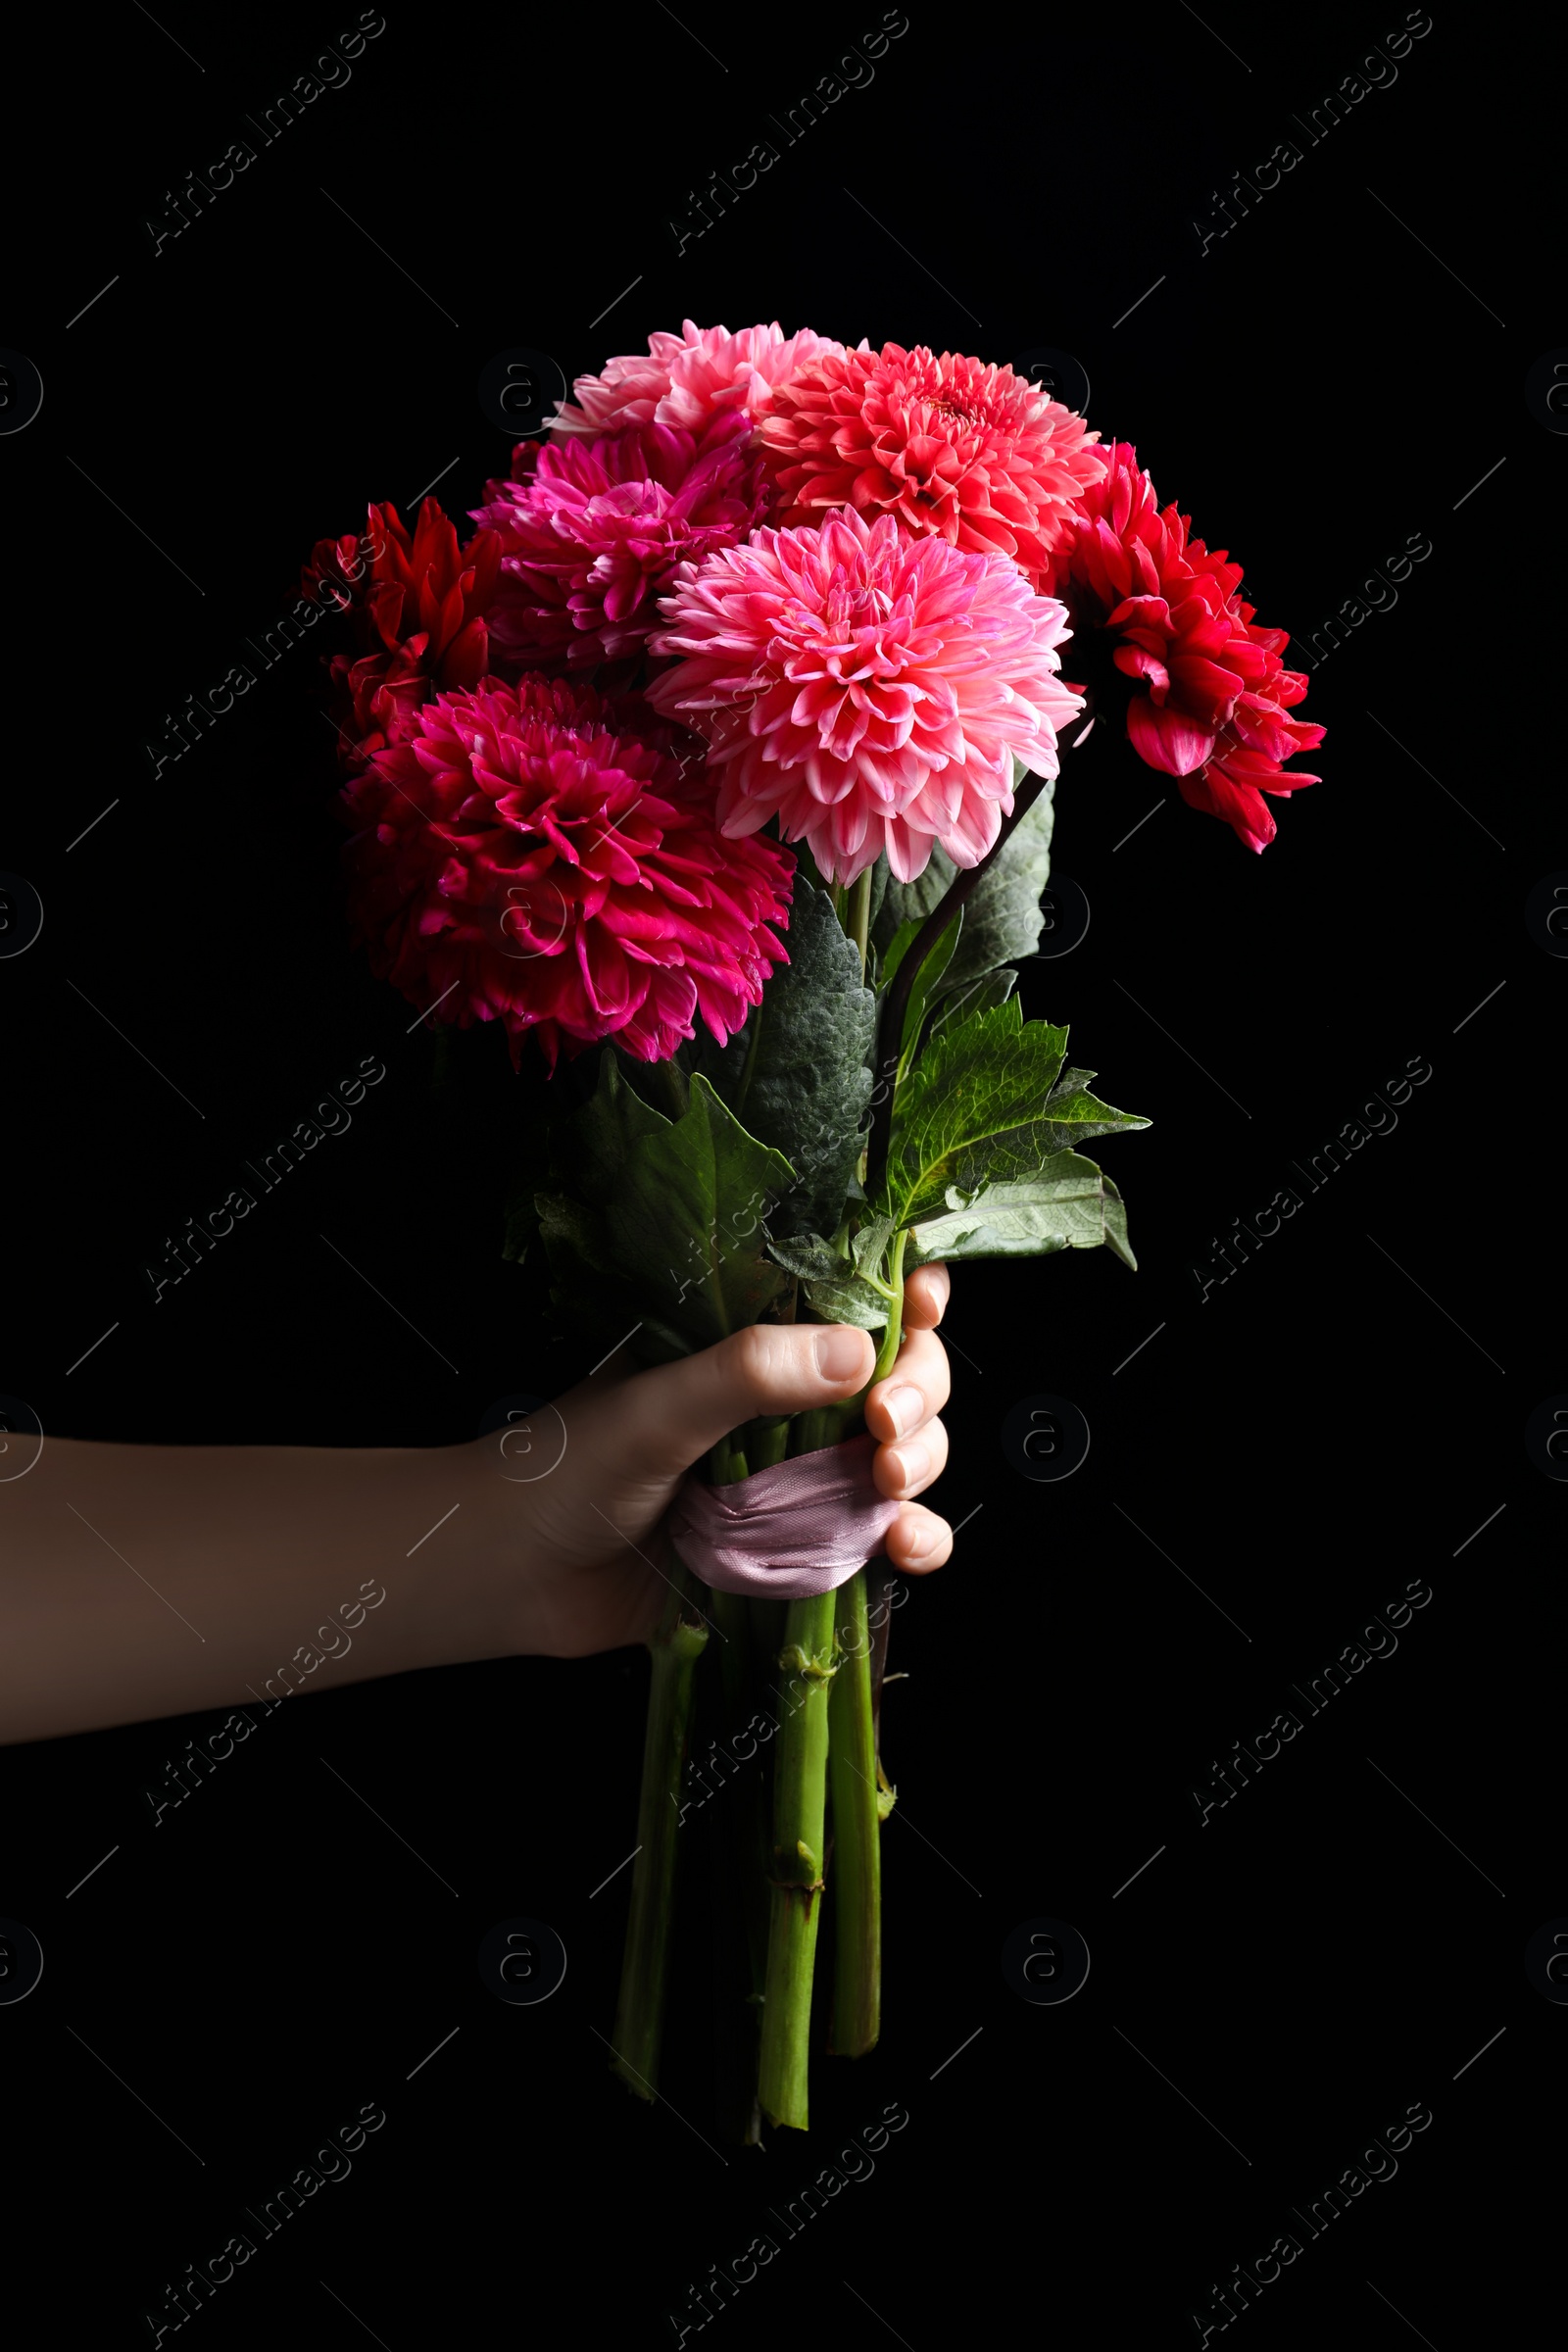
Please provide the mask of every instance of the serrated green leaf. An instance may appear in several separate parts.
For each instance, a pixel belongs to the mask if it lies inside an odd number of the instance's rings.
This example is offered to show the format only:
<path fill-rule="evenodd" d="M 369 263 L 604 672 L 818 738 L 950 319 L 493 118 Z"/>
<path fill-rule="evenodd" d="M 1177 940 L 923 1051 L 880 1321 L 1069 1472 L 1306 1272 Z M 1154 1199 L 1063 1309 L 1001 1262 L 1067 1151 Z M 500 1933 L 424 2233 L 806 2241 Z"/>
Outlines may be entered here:
<path fill-rule="evenodd" d="M 770 1230 L 777 1235 L 833 1232 L 839 1226 L 863 1143 L 861 1125 L 871 1093 L 877 1001 L 861 977 L 858 952 L 838 921 L 828 893 L 814 889 L 797 874 L 787 943 L 791 961 L 773 971 L 758 1014 L 760 1027 L 746 1088 L 734 1107 L 752 1136 L 787 1157 L 798 1174 L 771 1211 Z"/>
<path fill-rule="evenodd" d="M 1137 1271 L 1137 1262 L 1129 1242 L 1125 1205 L 1117 1188 L 1106 1176 L 1103 1180 L 1104 1200 L 1105 1243 L 1115 1255 L 1133 1271 Z"/>
<path fill-rule="evenodd" d="M 1106 1242 L 1105 1180 L 1096 1164 L 1070 1152 L 1056 1152 L 1034 1178 L 989 1185 L 973 1201 L 952 1207 L 946 1214 L 925 1218 L 912 1229 L 905 1265 L 936 1259 L 1050 1253 L 1064 1248 L 1095 1248 Z"/>
<path fill-rule="evenodd" d="M 872 1274 L 879 1266 L 896 1229 L 891 1219 L 879 1217 L 870 1220 L 855 1235 L 852 1244 L 853 1256 L 857 1271 L 863 1275 Z"/>
<path fill-rule="evenodd" d="M 1066 1090 L 1057 1085 L 1044 1105 L 1044 1123 L 1050 1132 L 1050 1150 L 1068 1149 L 1096 1137 L 1145 1128 L 1151 1123 L 1138 1115 L 1124 1113 L 1105 1103 L 1082 1087 Z"/>
<path fill-rule="evenodd" d="M 1042 923 L 1041 899 L 1048 883 L 1054 816 L 1053 783 L 1047 782 L 966 902 L 964 935 L 945 980 L 949 991 L 1004 964 L 1014 964 L 1036 954 Z"/>
<path fill-rule="evenodd" d="M 921 964 L 907 998 L 903 1020 L 900 1057 L 897 1078 L 901 1082 L 914 1056 L 928 1010 L 943 989 L 945 976 L 952 964 L 960 942 L 964 923 L 964 909 L 960 907 L 952 922 L 948 924 Z"/>
<path fill-rule="evenodd" d="M 888 1322 L 889 1302 L 884 1295 L 859 1276 L 846 1273 L 842 1278 L 807 1282 L 806 1295 L 813 1311 L 823 1321 L 847 1323 L 867 1330 L 878 1330 Z"/>
<path fill-rule="evenodd" d="M 972 980 L 959 992 L 943 996 L 932 1017 L 930 1035 L 933 1039 L 943 1029 L 1007 1001 L 1017 984 L 1018 973 L 1009 967 L 1001 967 Z"/>
<path fill-rule="evenodd" d="M 1034 1176 L 1054 1149 L 1044 1117 L 1045 1103 L 1063 1062 L 1067 1031 L 1043 1022 L 1024 1022 L 1015 998 L 934 1037 L 895 1097 L 887 1173 L 876 1208 L 904 1227 L 956 1205 L 949 1193 L 971 1199 L 984 1185 Z"/>
<path fill-rule="evenodd" d="M 685 1114 L 671 1123 L 644 1102 L 607 1056 L 595 1096 L 568 1123 L 558 1163 L 571 1189 L 541 1193 L 536 1207 L 559 1300 L 579 1322 L 617 1337 L 636 1319 L 633 1352 L 646 1361 L 699 1349 L 759 1317 L 789 1278 L 763 1251 L 768 1203 L 795 1183 L 790 1162 L 750 1136 L 700 1074 L 693 1078 Z"/>
<path fill-rule="evenodd" d="M 785 1286 L 786 1274 L 764 1254 L 763 1221 L 772 1202 L 793 1189 L 796 1174 L 785 1157 L 748 1133 L 700 1074 L 692 1080 L 688 1108 L 682 1118 L 645 1135 L 631 1153 L 604 1216 L 615 1270 L 623 1273 L 636 1305 L 646 1300 L 695 1348 L 702 1348 L 754 1321 Z"/>
<path fill-rule="evenodd" d="M 1049 879 L 1054 785 L 1047 782 L 964 905 L 964 933 L 939 993 L 947 993 L 1003 964 L 1034 956 L 1042 923 L 1040 901 Z M 914 882 L 901 885 L 889 878 L 879 891 L 873 884 L 871 935 L 885 960 L 901 928 L 923 921 L 945 895 L 958 871 L 941 849 L 934 846 L 928 865 Z M 1027 773 L 1014 761 L 1015 790 Z"/>
<path fill-rule="evenodd" d="M 774 1237 L 768 1244 L 769 1253 L 779 1264 L 802 1279 L 809 1281 L 839 1278 L 846 1270 L 846 1262 L 821 1235 L 809 1234 L 793 1237 Z"/>

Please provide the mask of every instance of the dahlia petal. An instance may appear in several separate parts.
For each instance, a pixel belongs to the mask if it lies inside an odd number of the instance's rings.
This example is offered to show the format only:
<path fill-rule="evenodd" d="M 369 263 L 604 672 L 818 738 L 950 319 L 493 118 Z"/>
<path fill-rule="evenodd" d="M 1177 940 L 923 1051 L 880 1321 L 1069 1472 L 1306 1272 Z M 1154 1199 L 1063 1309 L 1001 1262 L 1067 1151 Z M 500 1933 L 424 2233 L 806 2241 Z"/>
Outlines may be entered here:
<path fill-rule="evenodd" d="M 1128 706 L 1126 730 L 1136 752 L 1150 767 L 1176 777 L 1186 776 L 1202 766 L 1214 749 L 1214 732 L 1202 730 L 1169 705 L 1157 706 L 1148 700 L 1136 697 Z"/>

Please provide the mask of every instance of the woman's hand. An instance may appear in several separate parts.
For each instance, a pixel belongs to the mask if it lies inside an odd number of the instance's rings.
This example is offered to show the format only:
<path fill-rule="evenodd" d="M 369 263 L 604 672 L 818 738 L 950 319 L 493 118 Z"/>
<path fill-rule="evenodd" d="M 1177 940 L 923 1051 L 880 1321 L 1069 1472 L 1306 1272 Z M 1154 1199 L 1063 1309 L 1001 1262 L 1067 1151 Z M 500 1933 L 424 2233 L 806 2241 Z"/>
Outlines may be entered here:
<path fill-rule="evenodd" d="M 523 1483 L 497 1435 L 466 1450 L 489 1453 L 495 1493 L 484 1514 L 495 1564 L 490 1592 L 500 1648 L 573 1657 L 644 1640 L 651 1634 L 666 1590 L 654 1534 L 687 1469 L 747 1420 L 845 1402 L 862 1388 L 875 1364 L 872 1336 L 848 1326 L 759 1324 L 677 1363 L 635 1374 L 608 1369 L 532 1417 L 527 1459 L 545 1460 L 562 1447 L 553 1467 Z M 904 1339 L 893 1369 L 866 1397 L 865 1423 L 878 1444 L 872 1472 L 881 1494 L 905 1505 L 888 1529 L 884 1548 L 894 1567 L 923 1575 L 948 1561 L 953 1538 L 945 1520 L 915 1500 L 945 1468 L 949 1444 L 939 1415 L 951 1389 L 945 1351 L 935 1334 L 951 1291 L 947 1269 L 935 1264 L 916 1270 L 905 1284 Z"/>

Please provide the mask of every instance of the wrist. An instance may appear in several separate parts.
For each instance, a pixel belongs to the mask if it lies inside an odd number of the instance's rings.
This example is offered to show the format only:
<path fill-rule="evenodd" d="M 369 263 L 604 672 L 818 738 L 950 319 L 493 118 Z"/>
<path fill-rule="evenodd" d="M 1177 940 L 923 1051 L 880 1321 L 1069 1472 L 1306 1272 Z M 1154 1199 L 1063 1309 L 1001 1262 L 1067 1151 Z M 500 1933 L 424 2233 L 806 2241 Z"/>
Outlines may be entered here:
<path fill-rule="evenodd" d="M 405 1566 L 419 1665 L 446 1666 L 518 1654 L 530 1648 L 527 1602 L 530 1544 L 525 1529 L 531 1510 L 525 1485 L 509 1482 L 494 1436 L 447 1446 L 418 1449 L 414 1456 L 409 1524 L 418 1523 Z"/>

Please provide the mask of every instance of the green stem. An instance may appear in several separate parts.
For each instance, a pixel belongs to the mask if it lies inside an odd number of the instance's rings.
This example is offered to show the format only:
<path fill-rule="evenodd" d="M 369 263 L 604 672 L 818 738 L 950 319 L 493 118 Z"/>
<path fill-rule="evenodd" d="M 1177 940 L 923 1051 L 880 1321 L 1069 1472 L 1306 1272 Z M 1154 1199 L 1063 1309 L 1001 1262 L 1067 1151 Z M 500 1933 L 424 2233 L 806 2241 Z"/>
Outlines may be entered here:
<path fill-rule="evenodd" d="M 889 1318 L 879 1345 L 870 1386 L 886 1377 L 893 1367 L 902 1344 L 902 1318 L 904 1299 L 903 1271 L 908 1234 L 901 1229 L 894 1238 L 887 1277 L 890 1292 Z"/>
<path fill-rule="evenodd" d="M 870 894 L 874 868 L 867 866 L 850 891 L 848 905 L 842 919 L 847 932 L 854 940 L 858 953 L 862 982 L 865 974 L 868 952 Z"/>
<path fill-rule="evenodd" d="M 764 1786 L 759 1773 L 734 1776 L 722 1789 L 719 1820 L 709 1834 L 708 1850 L 718 1866 L 710 1906 L 715 1952 L 719 2117 L 726 2138 L 742 2146 L 760 2144 L 760 2112 L 757 2099 L 759 2034 L 766 1936 L 767 1832 Z M 718 1736 L 726 1741 L 735 1738 L 760 1698 L 750 1621 L 750 1603 L 741 1595 L 715 1590 L 710 1595 L 715 1629 L 723 1639 L 720 1659 L 723 1714 Z"/>
<path fill-rule="evenodd" d="M 793 1418 L 786 1416 L 773 1420 L 761 1421 L 754 1425 L 756 1433 L 747 1450 L 753 1472 L 774 1466 L 785 1460 Z"/>
<path fill-rule="evenodd" d="M 836 1593 L 790 1602 L 779 1664 L 794 1687 L 775 1740 L 771 1890 L 758 2095 L 763 2112 L 776 2125 L 806 2130 L 808 2117 L 808 2080 L 813 1967 L 823 1883 L 829 1695 L 835 1670 Z"/>
<path fill-rule="evenodd" d="M 764 1004 L 759 1004 L 753 1011 L 745 1058 L 733 1107 L 737 1120 L 742 1115 L 757 1062 L 764 1013 Z"/>
<path fill-rule="evenodd" d="M 745 1433 L 737 1431 L 720 1440 L 710 1451 L 710 1476 L 711 1485 L 723 1485 L 739 1482 L 751 1473 L 743 1439 Z"/>
<path fill-rule="evenodd" d="M 877 1801 L 876 1739 L 865 1573 L 863 1569 L 838 1591 L 836 1635 L 841 1660 L 832 1688 L 829 1715 L 829 1758 L 834 1842 L 835 1976 L 830 2046 L 835 2053 L 859 2057 L 876 2044 L 880 2021 L 881 1946 L 880 1812 Z M 893 1292 L 889 1321 L 877 1353 L 872 1383 L 888 1376 L 902 1343 L 903 1266 L 906 1237 L 902 1231 L 894 1240 L 888 1278 Z"/>
<path fill-rule="evenodd" d="M 681 1778 L 688 1741 L 694 1669 L 708 1639 L 707 1625 L 695 1611 L 690 1574 L 675 1554 L 668 1597 L 649 1645 L 653 1662 L 638 1822 L 638 1845 L 613 2037 L 613 2069 L 636 2094 L 650 2100 L 656 2097 L 671 1937 Z"/>
<path fill-rule="evenodd" d="M 873 2048 L 879 2034 L 881 1967 L 880 1840 L 865 1574 L 863 1569 L 837 1591 L 837 1641 L 842 1662 L 832 1684 L 829 1707 L 829 1765 L 834 1845 L 835 1977 L 829 2046 L 834 2053 L 857 2057 Z"/>

